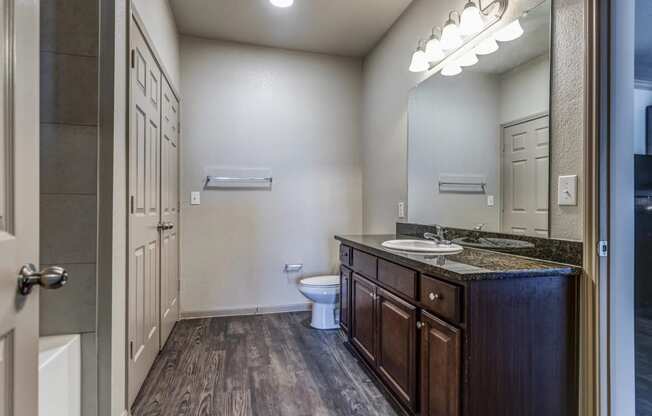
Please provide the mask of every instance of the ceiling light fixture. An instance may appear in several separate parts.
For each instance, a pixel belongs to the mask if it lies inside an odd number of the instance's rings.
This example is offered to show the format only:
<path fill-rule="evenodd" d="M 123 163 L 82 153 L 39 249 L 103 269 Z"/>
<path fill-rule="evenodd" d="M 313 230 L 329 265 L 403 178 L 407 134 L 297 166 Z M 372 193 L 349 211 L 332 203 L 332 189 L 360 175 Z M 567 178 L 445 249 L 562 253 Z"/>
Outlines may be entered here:
<path fill-rule="evenodd" d="M 285 8 L 290 7 L 294 4 L 294 0 L 270 0 L 270 3 L 275 6 L 281 8 Z"/>
<path fill-rule="evenodd" d="M 495 36 L 495 39 L 501 42 L 507 42 L 515 40 L 519 38 L 523 35 L 524 31 L 518 19 L 503 28 L 498 31 Z"/>
<path fill-rule="evenodd" d="M 427 71 L 429 68 L 429 63 L 426 57 L 426 53 L 421 46 L 421 42 L 420 40 L 419 45 L 414 53 L 413 52 L 411 63 L 409 69 L 410 71 L 415 73 Z"/>
<path fill-rule="evenodd" d="M 460 19 L 460 30 L 462 35 L 467 36 L 471 36 L 481 32 L 484 26 L 484 21 L 480 10 L 476 4 L 473 1 L 469 0 L 465 6 Z"/>

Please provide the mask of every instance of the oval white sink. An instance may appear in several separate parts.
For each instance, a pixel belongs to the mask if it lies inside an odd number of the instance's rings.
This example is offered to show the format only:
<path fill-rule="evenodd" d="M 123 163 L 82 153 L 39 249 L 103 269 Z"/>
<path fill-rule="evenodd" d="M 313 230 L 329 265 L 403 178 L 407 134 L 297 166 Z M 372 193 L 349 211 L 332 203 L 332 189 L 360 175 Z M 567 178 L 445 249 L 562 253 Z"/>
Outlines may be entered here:
<path fill-rule="evenodd" d="M 455 254 L 463 251 L 463 247 L 457 244 L 441 245 L 433 241 L 427 240 L 390 240 L 382 243 L 382 246 L 394 250 L 416 253 L 439 254 Z"/>

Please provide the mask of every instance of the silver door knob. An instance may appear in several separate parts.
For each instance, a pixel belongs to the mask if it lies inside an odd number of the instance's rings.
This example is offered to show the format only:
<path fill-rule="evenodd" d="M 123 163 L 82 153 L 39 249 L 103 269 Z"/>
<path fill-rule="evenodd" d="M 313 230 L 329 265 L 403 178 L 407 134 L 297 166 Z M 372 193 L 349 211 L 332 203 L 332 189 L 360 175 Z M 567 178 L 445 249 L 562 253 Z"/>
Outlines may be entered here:
<path fill-rule="evenodd" d="M 45 268 L 38 272 L 36 268 L 33 264 L 27 264 L 22 267 L 19 273 L 18 282 L 18 292 L 23 296 L 30 294 L 33 286 L 38 285 L 47 289 L 56 289 L 60 288 L 66 284 L 68 280 L 68 273 L 64 268 L 57 266 L 53 266 Z"/>
<path fill-rule="evenodd" d="M 166 224 L 166 228 L 164 229 L 169 230 L 170 230 L 174 228 L 174 224 L 171 222 L 167 222 Z"/>

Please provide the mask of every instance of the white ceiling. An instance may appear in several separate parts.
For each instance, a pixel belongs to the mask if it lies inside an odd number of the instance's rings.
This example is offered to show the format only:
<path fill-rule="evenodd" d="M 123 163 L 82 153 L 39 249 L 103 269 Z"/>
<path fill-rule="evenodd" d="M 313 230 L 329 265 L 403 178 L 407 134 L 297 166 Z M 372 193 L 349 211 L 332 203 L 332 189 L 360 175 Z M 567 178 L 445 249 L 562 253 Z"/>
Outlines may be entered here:
<path fill-rule="evenodd" d="M 283 9 L 272 6 L 268 0 L 170 0 L 179 31 L 183 34 L 213 39 L 227 40 L 274 47 L 347 56 L 361 57 L 366 56 L 413 0 L 295 0 L 294 6 Z"/>

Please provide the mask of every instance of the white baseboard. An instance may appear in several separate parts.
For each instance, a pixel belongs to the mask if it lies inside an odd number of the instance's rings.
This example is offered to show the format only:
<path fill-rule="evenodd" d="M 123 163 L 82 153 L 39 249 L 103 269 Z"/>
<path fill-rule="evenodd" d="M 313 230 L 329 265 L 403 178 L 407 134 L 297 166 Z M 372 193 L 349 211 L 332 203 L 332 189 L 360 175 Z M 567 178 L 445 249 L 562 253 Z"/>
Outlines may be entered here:
<path fill-rule="evenodd" d="M 309 301 L 304 303 L 267 306 L 250 306 L 244 307 L 222 308 L 214 310 L 204 311 L 191 311 L 181 312 L 180 317 L 181 320 L 195 319 L 217 317 L 242 316 L 257 315 L 298 312 L 309 311 L 312 309 L 312 305 Z"/>

